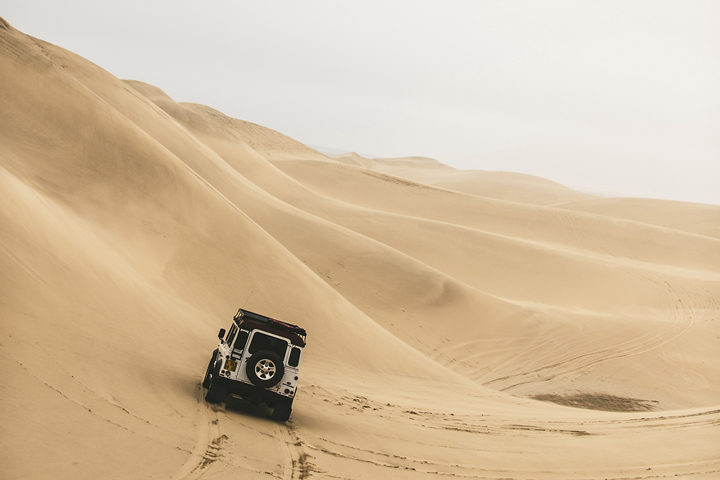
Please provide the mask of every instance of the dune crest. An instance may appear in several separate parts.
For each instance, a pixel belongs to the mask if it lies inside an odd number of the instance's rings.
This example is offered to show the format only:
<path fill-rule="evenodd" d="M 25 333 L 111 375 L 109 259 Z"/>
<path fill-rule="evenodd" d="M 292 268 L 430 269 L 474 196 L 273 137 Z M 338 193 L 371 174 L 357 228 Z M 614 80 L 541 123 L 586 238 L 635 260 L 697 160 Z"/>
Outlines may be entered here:
<path fill-rule="evenodd" d="M 320 478 L 448 477 L 537 479 L 656 478 L 712 478 L 720 472 L 717 450 L 720 413 L 720 218 L 714 206 L 638 199 L 606 199 L 583 194 L 544 179 L 505 172 L 464 172 L 428 158 L 368 159 L 354 153 L 331 158 L 280 133 L 197 104 L 176 102 L 158 87 L 116 77 L 69 51 L 19 32 L 0 18 L 0 263 L 1 471 L 6 478 Z M 246 301 L 245 308 L 304 326 L 309 334 L 294 413 L 287 425 L 270 421 L 265 410 L 238 402 L 213 407 L 203 401 L 200 382 L 218 331 Z"/>

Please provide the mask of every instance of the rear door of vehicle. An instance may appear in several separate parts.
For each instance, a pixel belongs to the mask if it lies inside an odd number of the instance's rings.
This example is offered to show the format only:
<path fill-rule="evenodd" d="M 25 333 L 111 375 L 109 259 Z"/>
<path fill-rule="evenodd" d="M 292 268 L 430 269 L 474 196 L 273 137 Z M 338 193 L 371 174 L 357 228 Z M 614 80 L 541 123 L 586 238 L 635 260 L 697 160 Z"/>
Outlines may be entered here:
<path fill-rule="evenodd" d="M 254 354 L 260 351 L 267 350 L 274 352 L 280 357 L 285 366 L 288 348 L 288 340 L 284 338 L 259 330 L 252 330 L 250 340 L 242 355 L 242 359 L 241 366 L 238 373 L 238 378 L 249 383 L 245 370 L 248 359 Z"/>

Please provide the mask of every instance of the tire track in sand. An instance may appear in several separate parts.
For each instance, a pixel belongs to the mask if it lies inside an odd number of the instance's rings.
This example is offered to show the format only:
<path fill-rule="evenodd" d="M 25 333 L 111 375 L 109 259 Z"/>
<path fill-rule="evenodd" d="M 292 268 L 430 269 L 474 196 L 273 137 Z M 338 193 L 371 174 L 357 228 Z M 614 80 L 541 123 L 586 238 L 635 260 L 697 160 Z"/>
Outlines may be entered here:
<path fill-rule="evenodd" d="M 699 309 L 718 307 L 710 291 L 697 284 L 690 286 L 680 280 L 672 280 L 651 272 L 642 272 L 635 275 L 641 280 L 651 285 L 657 294 L 657 299 L 660 308 L 656 310 L 663 317 L 658 319 L 659 328 L 625 341 L 613 342 L 595 348 L 590 351 L 562 359 L 563 353 L 558 351 L 560 358 L 554 362 L 535 369 L 523 371 L 492 379 L 483 383 L 488 386 L 505 390 L 524 384 L 550 380 L 558 376 L 569 376 L 582 374 L 602 363 L 623 358 L 640 355 L 660 348 L 679 338 L 690 330 L 696 322 Z"/>
<path fill-rule="evenodd" d="M 284 426 L 279 425 L 279 429 L 280 435 L 285 444 L 291 464 L 289 469 L 285 469 L 283 480 L 304 480 L 310 477 L 312 473 L 318 471 L 313 463 L 309 462 L 312 456 L 305 452 L 304 443 L 300 438 L 298 433 L 291 420 Z"/>
<path fill-rule="evenodd" d="M 205 402 L 202 388 L 198 382 L 197 389 L 198 415 L 198 432 L 195 445 L 191 452 L 190 457 L 182 464 L 171 478 L 171 480 L 194 480 L 200 478 L 212 464 L 222 456 L 222 446 L 224 442 L 229 437 L 220 434 L 217 412 Z"/>
<path fill-rule="evenodd" d="M 196 399 L 198 406 L 196 419 L 198 426 L 195 444 L 188 458 L 176 471 L 170 478 L 174 480 L 197 480 L 210 471 L 211 467 L 222 464 L 221 468 L 236 468 L 258 474 L 262 474 L 285 480 L 303 480 L 309 478 L 312 472 L 316 471 L 315 466 L 309 461 L 312 457 L 304 451 L 303 444 L 290 420 L 286 425 L 276 424 L 273 432 L 259 432 L 266 436 L 273 437 L 284 446 L 279 449 L 284 452 L 281 464 L 276 464 L 280 471 L 268 471 L 242 461 L 243 455 L 232 451 L 232 433 L 221 431 L 219 414 L 222 410 L 221 406 L 207 403 L 204 398 L 202 387 L 198 381 L 196 392 Z M 217 473 L 217 468 L 213 468 L 213 473 Z"/>

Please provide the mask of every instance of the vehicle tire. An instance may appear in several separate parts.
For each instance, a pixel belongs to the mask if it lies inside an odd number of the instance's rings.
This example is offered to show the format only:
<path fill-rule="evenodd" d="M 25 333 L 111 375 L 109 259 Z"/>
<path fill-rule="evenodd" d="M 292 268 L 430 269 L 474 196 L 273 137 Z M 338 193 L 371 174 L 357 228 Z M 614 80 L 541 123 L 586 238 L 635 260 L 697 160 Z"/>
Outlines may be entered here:
<path fill-rule="evenodd" d="M 206 401 L 212 403 L 216 403 L 220 402 L 223 398 L 225 394 L 225 390 L 220 383 L 220 362 L 216 362 L 213 367 L 212 375 L 211 376 L 208 389 L 205 397 Z"/>
<path fill-rule="evenodd" d="M 284 374 L 284 367 L 282 359 L 274 352 L 267 350 L 263 350 L 253 354 L 247 362 L 246 373 L 249 380 L 255 385 L 262 388 L 269 388 L 279 383 Z"/>
<path fill-rule="evenodd" d="M 273 410 L 271 417 L 272 419 L 284 422 L 288 420 L 291 414 L 292 410 L 292 399 L 287 401 L 283 401 L 277 402 Z"/>
<path fill-rule="evenodd" d="M 218 350 L 216 349 L 213 353 L 207 368 L 202 384 L 202 388 L 208 389 L 210 385 L 212 376 L 213 367 L 216 360 Z"/>

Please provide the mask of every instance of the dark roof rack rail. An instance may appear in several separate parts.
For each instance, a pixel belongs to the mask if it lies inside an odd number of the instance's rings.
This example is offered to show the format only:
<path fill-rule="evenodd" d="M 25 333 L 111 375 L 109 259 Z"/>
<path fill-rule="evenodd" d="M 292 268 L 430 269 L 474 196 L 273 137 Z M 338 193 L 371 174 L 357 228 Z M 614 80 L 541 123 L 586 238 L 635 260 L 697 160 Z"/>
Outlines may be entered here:
<path fill-rule="evenodd" d="M 306 331 L 302 328 L 298 326 L 284 322 L 240 308 L 233 319 L 238 322 L 244 319 L 252 321 L 283 332 L 294 334 L 299 336 L 304 340 L 306 336 Z"/>

